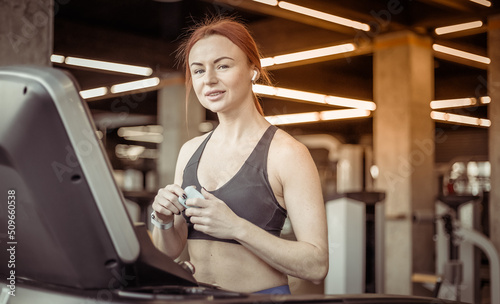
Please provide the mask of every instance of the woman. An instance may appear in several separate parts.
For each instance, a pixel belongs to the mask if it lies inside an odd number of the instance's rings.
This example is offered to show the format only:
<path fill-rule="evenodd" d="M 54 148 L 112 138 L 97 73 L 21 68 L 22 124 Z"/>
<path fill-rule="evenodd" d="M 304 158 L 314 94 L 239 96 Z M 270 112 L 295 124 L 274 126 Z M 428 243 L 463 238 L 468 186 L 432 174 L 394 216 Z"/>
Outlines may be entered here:
<path fill-rule="evenodd" d="M 326 219 L 319 178 L 315 165 L 307 149 L 285 132 L 268 123 L 252 90 L 252 84 L 259 78 L 269 79 L 260 65 L 259 54 L 255 42 L 243 25 L 235 21 L 223 19 L 209 22 L 195 29 L 183 45 L 180 53 L 185 64 L 187 90 L 193 87 L 199 101 L 205 108 L 218 114 L 219 124 L 214 131 L 186 142 L 181 149 L 177 162 L 174 183 L 159 190 L 153 204 L 153 218 L 163 224 L 162 229 L 155 227 L 153 231 L 153 241 L 158 248 L 172 258 L 178 257 L 187 243 L 191 263 L 196 267 L 195 278 L 200 282 L 217 285 L 225 289 L 242 292 L 289 293 L 287 274 L 319 284 L 324 278 L 328 269 L 328 253 Z M 177 201 L 179 197 L 187 197 L 183 189 L 193 184 L 203 195 L 205 199 L 187 199 L 187 209 Z M 278 238 L 286 216 L 290 219 L 297 241 L 292 241 Z"/>

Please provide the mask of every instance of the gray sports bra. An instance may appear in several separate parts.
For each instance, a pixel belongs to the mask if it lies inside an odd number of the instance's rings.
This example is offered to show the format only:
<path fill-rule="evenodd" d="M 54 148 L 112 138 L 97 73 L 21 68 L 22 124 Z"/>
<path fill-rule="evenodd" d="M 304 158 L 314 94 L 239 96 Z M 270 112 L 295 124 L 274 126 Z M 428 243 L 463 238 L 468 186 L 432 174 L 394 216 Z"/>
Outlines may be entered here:
<path fill-rule="evenodd" d="M 252 152 L 238 172 L 225 184 L 219 188 L 210 192 L 218 198 L 225 202 L 235 214 L 243 218 L 274 235 L 279 236 L 286 218 L 287 214 L 286 210 L 280 206 L 275 197 L 268 179 L 267 168 L 267 160 L 270 143 L 277 129 L 276 126 L 271 125 L 265 132 L 260 140 Z M 195 185 L 197 189 L 202 189 L 197 176 L 198 164 L 204 149 L 212 134 L 210 133 L 193 155 L 184 169 L 182 187 L 184 188 L 191 185 Z M 194 230 L 193 225 L 185 215 L 188 226 L 188 239 L 201 239 L 228 242 L 239 244 L 234 240 L 227 240 L 215 238 L 201 232 Z"/>

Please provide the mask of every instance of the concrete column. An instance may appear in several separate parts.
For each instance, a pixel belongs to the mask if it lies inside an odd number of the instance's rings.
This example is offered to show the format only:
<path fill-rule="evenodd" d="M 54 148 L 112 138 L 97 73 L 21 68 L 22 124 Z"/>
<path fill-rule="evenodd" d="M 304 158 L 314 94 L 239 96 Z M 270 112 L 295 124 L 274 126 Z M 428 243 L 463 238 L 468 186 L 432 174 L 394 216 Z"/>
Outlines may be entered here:
<path fill-rule="evenodd" d="M 51 66 L 50 58 L 53 50 L 53 0 L 17 0 L 15 1 L 0 1 L 0 66 L 4 65 L 27 64 Z"/>
<path fill-rule="evenodd" d="M 418 272 L 433 272 L 433 224 L 414 226 L 411 213 L 423 210 L 434 212 L 435 190 L 433 174 L 434 158 L 434 124 L 430 117 L 430 102 L 433 98 L 434 82 L 433 59 L 430 39 L 407 31 L 403 31 L 384 35 L 375 38 L 374 63 L 374 100 L 378 106 L 374 114 L 374 159 L 380 173 L 374 184 L 377 190 L 386 192 L 385 209 L 386 220 L 385 237 L 385 293 L 398 294 L 412 294 L 411 274 Z"/>
<path fill-rule="evenodd" d="M 342 193 L 362 191 L 363 189 L 363 159 L 364 147 L 357 145 L 342 145 L 338 152 L 339 158 L 337 165 L 337 192 Z"/>
<path fill-rule="evenodd" d="M 205 109 L 201 106 L 193 92 L 191 92 L 189 101 L 186 108 L 185 95 L 185 87 L 181 79 L 178 84 L 170 85 L 159 90 L 158 95 L 158 123 L 164 127 L 163 133 L 164 139 L 159 148 L 158 170 L 159 180 L 159 186 L 163 187 L 174 182 L 175 170 L 176 163 L 179 151 L 181 147 L 187 140 L 200 135 L 199 126 L 201 122 L 205 120 Z"/>
<path fill-rule="evenodd" d="M 488 107 L 488 116 L 492 123 L 489 129 L 489 159 L 491 166 L 491 189 L 489 201 L 489 212 L 490 238 L 494 244 L 498 252 L 500 252 L 500 222 L 497 220 L 500 213 L 500 14 L 489 18 L 488 23 L 488 55 L 491 60 L 488 70 L 488 93 L 491 98 L 491 102 Z"/>

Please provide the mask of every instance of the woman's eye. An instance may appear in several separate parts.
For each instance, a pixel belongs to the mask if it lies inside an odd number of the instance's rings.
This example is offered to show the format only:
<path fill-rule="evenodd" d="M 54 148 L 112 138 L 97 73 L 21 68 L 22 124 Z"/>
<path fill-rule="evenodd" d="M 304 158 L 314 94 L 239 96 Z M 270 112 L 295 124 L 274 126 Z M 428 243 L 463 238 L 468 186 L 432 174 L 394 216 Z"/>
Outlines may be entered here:
<path fill-rule="evenodd" d="M 205 71 L 201 69 L 197 69 L 195 70 L 194 70 L 193 74 L 197 75 L 202 73 Z"/>
<path fill-rule="evenodd" d="M 218 69 L 226 69 L 230 67 L 227 65 L 220 65 L 219 64 Z"/>

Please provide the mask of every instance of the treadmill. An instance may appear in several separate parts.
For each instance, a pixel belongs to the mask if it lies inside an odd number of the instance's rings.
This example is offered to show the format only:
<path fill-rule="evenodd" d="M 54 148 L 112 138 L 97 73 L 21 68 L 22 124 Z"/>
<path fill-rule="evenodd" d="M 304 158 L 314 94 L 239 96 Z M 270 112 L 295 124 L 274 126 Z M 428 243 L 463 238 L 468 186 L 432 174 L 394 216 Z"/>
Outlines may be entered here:
<path fill-rule="evenodd" d="M 87 104 L 80 98 L 76 83 L 70 75 L 56 68 L 28 66 L 0 67 L 0 193 L 2 201 L 0 215 L 0 304 L 15 303 L 284 303 L 455 303 L 432 298 L 367 294 L 357 295 L 258 295 L 233 292 L 197 282 L 190 271 L 156 249 L 151 240 L 144 223 L 134 224 L 127 213 L 122 192 L 116 185 L 109 162 L 97 134 Z"/>

